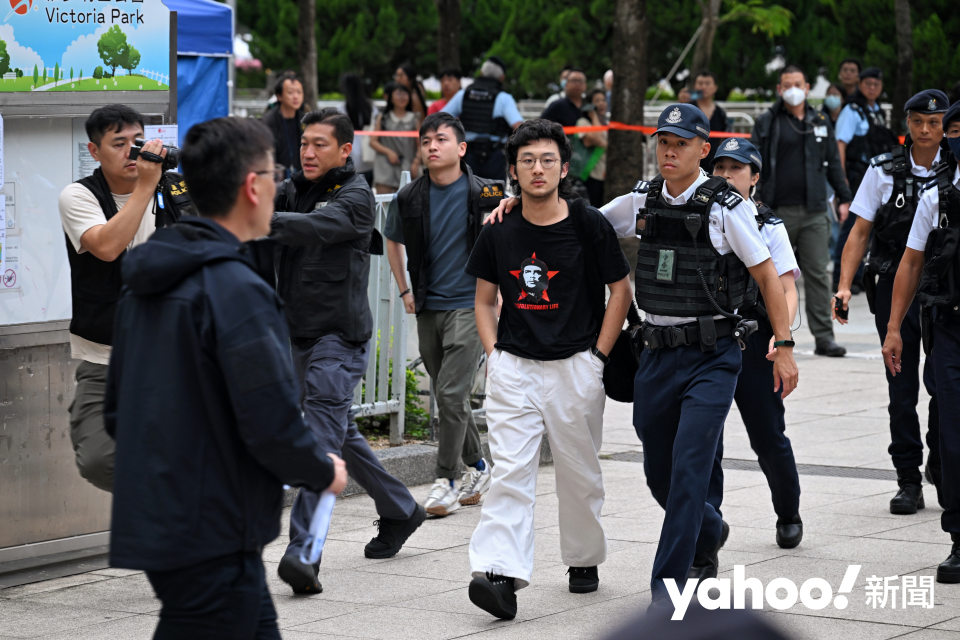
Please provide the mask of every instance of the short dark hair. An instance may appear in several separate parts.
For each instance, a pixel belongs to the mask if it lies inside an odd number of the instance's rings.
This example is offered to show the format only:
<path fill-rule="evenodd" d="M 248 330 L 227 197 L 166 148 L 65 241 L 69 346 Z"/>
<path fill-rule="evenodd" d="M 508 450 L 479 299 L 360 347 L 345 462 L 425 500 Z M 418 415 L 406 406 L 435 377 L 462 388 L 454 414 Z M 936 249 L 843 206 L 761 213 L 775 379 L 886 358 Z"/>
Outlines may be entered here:
<path fill-rule="evenodd" d="M 449 66 L 442 69 L 439 73 L 438 78 L 442 79 L 447 76 L 455 77 L 458 80 L 462 79 L 463 74 L 459 67 Z"/>
<path fill-rule="evenodd" d="M 603 95 L 606 99 L 606 90 L 599 88 L 597 88 L 592 90 L 587 93 L 585 101 L 588 103 L 592 103 L 593 97 L 598 94 Z"/>
<path fill-rule="evenodd" d="M 553 140 L 557 145 L 560 153 L 561 165 L 568 163 L 572 156 L 572 146 L 561 125 L 555 122 L 539 118 L 522 122 L 509 138 L 504 149 L 509 165 L 517 165 L 519 149 L 539 140 Z M 560 196 L 565 198 L 574 194 L 568 178 L 562 178 L 559 186 Z M 511 175 L 509 180 L 514 192 L 519 192 L 519 184 Z"/>
<path fill-rule="evenodd" d="M 708 70 L 703 70 L 696 74 L 694 80 L 700 77 L 710 77 L 716 85 L 719 85 L 718 79 L 714 73 Z"/>
<path fill-rule="evenodd" d="M 568 76 L 573 73 L 579 73 L 583 74 L 585 79 L 586 79 L 587 76 L 585 71 L 581 68 L 579 67 L 573 66 L 568 69 Z"/>
<path fill-rule="evenodd" d="M 326 107 L 316 111 L 308 112 L 301 120 L 301 124 L 304 129 L 308 126 L 315 124 L 324 124 L 329 125 L 333 128 L 334 134 L 339 146 L 349 143 L 353 143 L 355 131 L 353 124 L 349 117 L 334 107 Z"/>
<path fill-rule="evenodd" d="M 856 65 L 858 73 L 862 70 L 862 63 L 856 58 L 849 57 L 842 60 L 838 66 L 838 70 L 846 64 L 851 63 Z"/>
<path fill-rule="evenodd" d="M 788 64 L 779 71 L 778 78 L 778 82 L 782 79 L 782 75 L 790 73 L 798 73 L 803 74 L 804 82 L 808 82 L 808 77 L 805 71 L 799 65 L 795 64 Z"/>
<path fill-rule="evenodd" d="M 266 157 L 271 157 L 274 146 L 273 136 L 269 129 L 258 119 L 222 117 L 197 124 L 191 127 L 185 137 L 181 157 L 181 165 L 190 196 L 202 216 L 216 218 L 225 216 L 233 207 L 239 190 L 251 170 Z"/>
<path fill-rule="evenodd" d="M 294 81 L 300 83 L 302 87 L 302 82 L 296 73 L 291 71 L 288 71 L 281 74 L 277 80 L 274 89 L 274 94 L 277 96 L 281 96 L 283 92 L 284 83 L 288 80 Z"/>
<path fill-rule="evenodd" d="M 421 138 L 431 131 L 438 131 L 441 126 L 447 126 L 453 130 L 457 143 L 459 144 L 465 141 L 465 130 L 460 120 L 449 113 L 441 111 L 430 115 L 425 118 L 419 130 L 419 135 Z"/>
<path fill-rule="evenodd" d="M 111 130 L 115 133 L 121 132 L 126 124 L 139 124 L 141 128 L 145 128 L 143 119 L 139 112 L 125 105 L 119 104 L 111 104 L 97 109 L 91 113 L 85 123 L 85 127 L 88 138 L 92 143 L 99 147 L 105 133 Z"/>

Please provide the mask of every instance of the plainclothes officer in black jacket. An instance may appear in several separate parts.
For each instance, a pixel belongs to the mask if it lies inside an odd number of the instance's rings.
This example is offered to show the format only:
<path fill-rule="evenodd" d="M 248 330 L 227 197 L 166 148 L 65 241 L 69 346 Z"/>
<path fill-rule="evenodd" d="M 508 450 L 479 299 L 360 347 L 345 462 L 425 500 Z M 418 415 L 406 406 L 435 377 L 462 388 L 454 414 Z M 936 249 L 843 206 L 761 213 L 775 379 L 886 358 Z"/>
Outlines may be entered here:
<path fill-rule="evenodd" d="M 909 134 L 904 145 L 897 144 L 888 152 L 873 158 L 850 210 L 857 216 L 842 255 L 842 269 L 836 297 L 846 310 L 851 296 L 851 285 L 872 237 L 864 277 L 866 291 L 881 343 L 885 340 L 890 314 L 895 276 L 906 246 L 923 185 L 935 178 L 936 167 L 949 155 L 943 136 L 943 116 L 949 106 L 947 96 L 940 90 L 927 90 L 914 95 L 905 105 Z M 921 351 L 921 305 L 916 299 L 910 303 L 900 329 L 903 346 L 901 368 L 896 377 L 887 372 L 891 442 L 888 450 L 898 474 L 899 491 L 890 502 L 890 512 L 894 514 L 912 514 L 925 507 L 920 467 L 923 463 L 923 445 L 917 407 L 920 383 L 919 362 Z M 927 441 L 930 452 L 927 462 L 928 479 L 935 485 L 942 503 L 939 456 L 939 416 L 932 360 L 928 358 L 924 364 L 923 381 L 931 397 L 929 407 Z M 834 312 L 834 318 L 844 325 L 848 321 Z"/>
<path fill-rule="evenodd" d="M 124 105 L 108 105 L 93 111 L 85 124 L 90 155 L 101 164 L 93 174 L 67 186 L 59 196 L 59 208 L 71 271 L 72 318 L 70 324 L 71 357 L 81 361 L 76 371 L 77 385 L 75 399 L 70 408 L 70 434 L 80 475 L 99 489 L 112 491 L 114 468 L 114 443 L 104 430 L 103 403 L 117 302 L 121 292 L 121 268 L 128 250 L 147 241 L 156 228 L 157 218 L 153 209 L 154 198 L 162 173 L 162 165 L 143 158 L 130 160 L 130 151 L 136 140 L 144 138 L 144 124 L 140 113 Z M 142 150 L 165 156 L 161 141 L 147 142 Z"/>
<path fill-rule="evenodd" d="M 131 251 L 122 265 L 125 293 L 118 305 L 105 408 L 106 427 L 117 445 L 110 553 L 111 566 L 144 570 L 163 606 L 155 639 L 212 638 L 231 639 L 280 638 L 261 558 L 262 548 L 278 536 L 284 483 L 340 493 L 347 482 L 343 461 L 325 452 L 301 418 L 281 302 L 270 286 L 256 273 L 243 243 L 268 233 L 276 188 L 270 131 L 254 120 L 222 118 L 191 127 L 181 157 L 188 185 L 202 217 L 184 217 L 178 225 L 157 231 L 147 243 Z"/>
<path fill-rule="evenodd" d="M 930 307 L 933 322 L 932 349 L 928 357 L 933 359 L 940 411 L 940 450 L 942 470 L 942 529 L 951 534 L 953 544 L 950 555 L 937 568 L 937 582 L 960 583 L 960 247 L 960 169 L 956 166 L 960 153 L 960 103 L 954 102 L 943 118 L 943 126 L 952 155 L 938 166 L 935 181 L 922 193 L 895 281 L 889 322 L 883 348 L 884 361 L 892 376 L 901 375 L 904 348 L 901 326 L 916 293 L 921 305 Z"/>
<path fill-rule="evenodd" d="M 379 518 L 379 533 L 365 548 L 366 558 L 392 558 L 425 518 L 425 512 L 402 483 L 386 472 L 353 421 L 350 411 L 354 391 L 367 368 L 373 325 L 368 299 L 368 285 L 371 251 L 382 252 L 382 239 L 375 229 L 375 198 L 363 176 L 356 174 L 351 157 L 354 130 L 349 117 L 332 108 L 306 114 L 300 150 L 303 170 L 284 182 L 278 193 L 270 237 L 281 246 L 277 254 L 278 291 L 284 302 L 305 419 L 326 451 L 343 455 L 351 475 L 375 501 Z M 298 493 L 291 512 L 290 543 L 277 571 L 296 593 L 318 593 L 323 590 L 317 578 L 319 567 L 302 564 L 298 557 L 308 534 L 310 520 L 321 495 L 305 488 Z"/>

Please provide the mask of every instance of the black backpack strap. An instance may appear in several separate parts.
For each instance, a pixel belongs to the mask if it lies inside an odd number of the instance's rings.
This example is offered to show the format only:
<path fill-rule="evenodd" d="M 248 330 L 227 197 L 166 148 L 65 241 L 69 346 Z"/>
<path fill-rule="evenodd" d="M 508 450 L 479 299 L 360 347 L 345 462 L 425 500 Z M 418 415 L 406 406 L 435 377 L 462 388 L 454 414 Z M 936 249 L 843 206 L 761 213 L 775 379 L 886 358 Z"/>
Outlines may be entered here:
<path fill-rule="evenodd" d="M 632 192 L 637 193 L 648 193 L 651 184 L 649 181 L 639 180 L 636 184 L 632 191 Z"/>
<path fill-rule="evenodd" d="M 597 320 L 602 323 L 603 316 L 606 307 L 605 302 L 604 286 L 597 261 L 596 253 L 593 241 L 593 226 L 588 218 L 590 214 L 589 207 L 586 200 L 579 199 L 568 201 L 569 211 L 577 238 L 582 248 L 587 282 L 591 297 L 590 305 L 593 313 L 598 316 Z M 603 215 L 596 212 L 597 215 Z"/>
<path fill-rule="evenodd" d="M 699 208 L 704 209 L 709 213 L 710 207 L 713 203 L 718 201 L 730 191 L 735 193 L 735 190 L 730 189 L 729 184 L 725 179 L 717 176 L 710 176 L 707 180 L 698 186 L 689 204 Z M 737 193 L 736 195 L 739 199 L 733 206 L 743 200 Z"/>

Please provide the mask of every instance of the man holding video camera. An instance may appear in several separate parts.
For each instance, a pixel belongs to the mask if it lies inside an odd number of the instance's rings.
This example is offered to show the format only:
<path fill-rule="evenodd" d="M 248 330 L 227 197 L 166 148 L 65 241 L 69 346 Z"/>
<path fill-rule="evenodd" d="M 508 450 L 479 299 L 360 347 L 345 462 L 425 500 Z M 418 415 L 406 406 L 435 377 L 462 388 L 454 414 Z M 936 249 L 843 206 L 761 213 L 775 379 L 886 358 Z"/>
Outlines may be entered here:
<path fill-rule="evenodd" d="M 70 407 L 70 434 L 81 476 L 98 488 L 112 492 L 114 461 L 114 442 L 104 430 L 103 407 L 107 370 L 112 344 L 114 316 L 121 289 L 121 265 L 128 250 L 146 241 L 158 226 L 153 208 L 154 195 L 163 174 L 163 164 L 143 157 L 133 159 L 130 154 L 136 140 L 144 137 L 144 123 L 140 114 L 126 105 L 113 104 L 96 109 L 86 121 L 89 153 L 101 166 L 91 175 L 67 186 L 59 196 L 59 207 L 71 271 L 72 315 L 70 326 L 71 357 L 81 361 L 76 371 L 76 396 Z M 146 142 L 141 151 L 165 158 L 167 151 L 159 140 Z"/>

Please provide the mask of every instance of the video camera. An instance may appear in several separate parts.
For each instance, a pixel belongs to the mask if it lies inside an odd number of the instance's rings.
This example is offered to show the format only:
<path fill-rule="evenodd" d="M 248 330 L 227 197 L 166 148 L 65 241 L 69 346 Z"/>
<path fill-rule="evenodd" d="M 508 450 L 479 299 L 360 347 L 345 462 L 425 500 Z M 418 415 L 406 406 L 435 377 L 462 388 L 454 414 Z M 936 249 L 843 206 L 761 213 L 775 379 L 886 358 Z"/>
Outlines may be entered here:
<path fill-rule="evenodd" d="M 135 139 L 135 145 L 131 147 L 130 156 L 130 160 L 135 160 L 139 157 L 151 162 L 162 164 L 163 171 L 169 171 L 174 170 L 180 165 L 180 156 L 181 150 L 177 147 L 173 146 L 163 145 L 163 149 L 167 149 L 167 154 L 165 158 L 163 156 L 149 152 L 142 152 L 142 148 L 147 142 L 142 139 Z"/>

